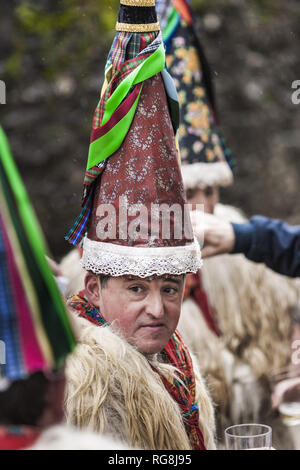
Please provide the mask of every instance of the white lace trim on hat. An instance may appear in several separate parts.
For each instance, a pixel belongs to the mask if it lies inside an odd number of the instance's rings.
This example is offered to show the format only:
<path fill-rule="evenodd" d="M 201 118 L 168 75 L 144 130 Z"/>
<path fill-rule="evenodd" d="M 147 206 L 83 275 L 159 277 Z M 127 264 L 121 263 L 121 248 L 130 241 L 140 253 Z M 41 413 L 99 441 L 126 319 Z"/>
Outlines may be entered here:
<path fill-rule="evenodd" d="M 191 189 L 198 188 L 203 189 L 208 186 L 230 186 L 233 182 L 233 175 L 231 170 L 229 166 L 226 162 L 222 162 L 208 163 L 198 162 L 191 164 L 184 164 L 181 168 L 184 185 L 186 189 Z"/>
<path fill-rule="evenodd" d="M 114 277 L 126 275 L 132 275 L 143 278 L 155 275 L 161 275 L 168 274 L 179 275 L 189 273 L 195 273 L 201 268 L 202 264 L 201 253 L 199 244 L 195 239 L 193 243 L 184 246 L 164 247 L 160 248 L 150 247 L 132 247 L 117 245 L 112 243 L 98 242 L 85 238 L 83 249 L 82 265 L 84 269 L 89 270 L 96 274 L 100 274 L 109 275 Z"/>

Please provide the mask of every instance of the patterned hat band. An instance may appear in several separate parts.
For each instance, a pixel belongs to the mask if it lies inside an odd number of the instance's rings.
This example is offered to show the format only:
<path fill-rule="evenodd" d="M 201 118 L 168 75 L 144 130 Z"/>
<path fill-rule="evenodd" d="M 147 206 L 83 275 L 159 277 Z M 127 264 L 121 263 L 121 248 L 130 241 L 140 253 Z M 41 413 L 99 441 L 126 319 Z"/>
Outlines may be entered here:
<path fill-rule="evenodd" d="M 155 6 L 155 0 L 120 0 L 120 4 L 122 5 L 129 6 L 133 6 L 146 7 Z"/>
<path fill-rule="evenodd" d="M 131 32 L 136 33 L 151 32 L 160 31 L 160 25 L 158 22 L 154 23 L 146 24 L 133 24 L 123 23 L 117 22 L 116 27 L 116 31 L 123 32 Z"/>
<path fill-rule="evenodd" d="M 121 3 L 119 11 L 117 27 L 116 26 L 117 31 L 134 32 L 146 32 L 159 31 L 160 29 L 155 8 L 155 2 L 144 4 L 144 2 L 135 2 L 135 4 L 129 3 L 125 1 L 125 5 L 122 1 Z"/>

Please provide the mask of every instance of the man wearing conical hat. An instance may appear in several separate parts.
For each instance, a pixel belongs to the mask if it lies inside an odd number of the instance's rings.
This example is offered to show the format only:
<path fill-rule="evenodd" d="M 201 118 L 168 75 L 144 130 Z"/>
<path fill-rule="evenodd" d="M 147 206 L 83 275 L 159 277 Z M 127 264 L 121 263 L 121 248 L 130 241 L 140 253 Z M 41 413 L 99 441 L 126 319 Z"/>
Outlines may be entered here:
<path fill-rule="evenodd" d="M 233 181 L 233 174 L 234 160 L 220 132 L 218 124 L 213 86 L 210 69 L 203 50 L 196 32 L 194 19 L 189 0 L 157 0 L 156 6 L 160 20 L 166 47 L 168 69 L 174 81 L 178 91 L 180 106 L 180 120 L 179 133 L 183 180 L 188 196 L 200 190 L 205 191 L 208 187 L 216 193 L 219 186 L 225 187 L 231 185 Z"/>
<path fill-rule="evenodd" d="M 176 329 L 180 314 L 186 272 L 197 272 L 201 265 L 199 246 L 193 236 L 182 183 L 175 135 L 178 125 L 178 105 L 176 92 L 171 78 L 165 68 L 164 48 L 155 11 L 155 2 L 151 0 L 121 0 L 116 36 L 109 55 L 106 68 L 106 81 L 95 113 L 84 187 L 83 209 L 67 238 L 75 245 L 84 237 L 82 265 L 88 272 L 85 278 L 85 290 L 70 298 L 68 304 L 76 318 L 80 332 L 80 345 L 68 362 L 67 372 L 68 386 L 66 409 L 69 422 L 81 427 L 88 426 L 100 432 L 112 432 L 132 446 L 143 449 L 199 449 L 214 448 L 213 430 L 214 424 L 212 404 L 197 368 Z"/>
<path fill-rule="evenodd" d="M 239 422 L 243 419 L 258 419 L 263 398 L 268 391 L 257 382 L 273 368 L 281 367 L 288 358 L 288 335 L 290 322 L 288 311 L 296 302 L 296 291 L 287 280 L 274 274 L 263 267 L 254 265 L 241 256 L 229 257 L 224 256 L 205 261 L 200 273 L 187 275 L 183 308 L 179 328 L 186 342 L 199 359 L 203 373 L 208 375 L 208 381 L 220 418 L 224 425 L 229 416 L 230 422 Z M 232 170 L 233 162 L 229 149 L 225 146 L 217 124 L 215 103 L 208 65 L 195 32 L 195 27 L 189 2 L 185 0 L 158 0 L 156 4 L 160 18 L 164 40 L 166 44 L 168 69 L 175 81 L 181 103 L 179 138 L 182 161 L 182 172 L 188 200 L 192 204 L 203 204 L 205 212 L 212 213 L 240 223 L 243 219 L 241 213 L 234 208 L 218 204 L 218 187 L 225 187 L 233 182 Z"/>

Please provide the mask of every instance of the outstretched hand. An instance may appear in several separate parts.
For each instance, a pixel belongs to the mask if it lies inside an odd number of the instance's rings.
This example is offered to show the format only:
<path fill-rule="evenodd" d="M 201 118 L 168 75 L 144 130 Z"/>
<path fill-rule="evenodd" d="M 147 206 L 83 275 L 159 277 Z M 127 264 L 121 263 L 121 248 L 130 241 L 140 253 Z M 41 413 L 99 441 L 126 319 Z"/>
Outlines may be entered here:
<path fill-rule="evenodd" d="M 202 256 L 205 258 L 217 255 L 231 252 L 233 248 L 235 240 L 234 230 L 230 222 L 225 221 L 209 214 L 201 214 L 201 217 L 197 211 L 191 211 L 191 220 L 195 235 L 199 240 L 204 239 L 204 245 L 202 249 Z"/>
<path fill-rule="evenodd" d="M 293 377 L 295 378 L 290 378 L 282 381 L 277 384 L 272 394 L 272 405 L 275 409 L 279 407 L 282 402 L 286 400 L 289 401 L 299 401 L 300 393 L 300 377 Z"/>

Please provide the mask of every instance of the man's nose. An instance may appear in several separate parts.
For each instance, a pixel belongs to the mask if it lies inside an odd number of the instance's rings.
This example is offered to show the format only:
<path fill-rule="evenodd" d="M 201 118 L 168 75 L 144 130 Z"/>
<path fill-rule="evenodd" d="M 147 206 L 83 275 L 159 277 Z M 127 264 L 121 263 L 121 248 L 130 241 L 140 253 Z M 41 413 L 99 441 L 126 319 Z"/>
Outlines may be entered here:
<path fill-rule="evenodd" d="M 149 295 L 147 309 L 147 313 L 156 318 L 160 318 L 163 317 L 164 313 L 164 309 L 162 297 L 160 293 L 154 293 L 156 294 Z"/>

